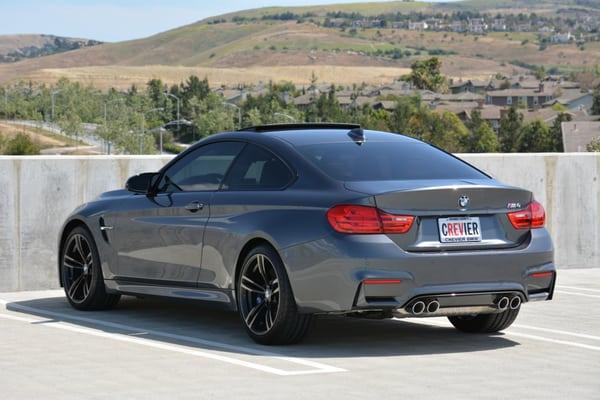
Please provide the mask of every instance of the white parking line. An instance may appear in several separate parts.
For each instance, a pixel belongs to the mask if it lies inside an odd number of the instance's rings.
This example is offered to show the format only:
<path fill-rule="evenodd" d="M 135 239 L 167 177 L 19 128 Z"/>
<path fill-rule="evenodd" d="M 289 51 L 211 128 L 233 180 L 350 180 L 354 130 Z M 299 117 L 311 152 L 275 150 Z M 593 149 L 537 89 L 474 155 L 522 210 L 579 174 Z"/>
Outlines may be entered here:
<path fill-rule="evenodd" d="M 600 351 L 600 346 L 594 346 L 576 342 L 561 340 L 549 338 L 546 337 L 515 332 L 510 330 L 505 333 L 510 336 L 517 336 L 531 339 L 536 340 L 559 344 L 582 348 L 590 350 Z"/>
<path fill-rule="evenodd" d="M 600 293 L 600 289 L 594 289 L 581 287 L 569 286 L 561 285 L 557 285 L 557 288 L 561 288 L 578 290 L 594 292 L 596 292 Z"/>
<path fill-rule="evenodd" d="M 515 324 L 510 327 L 526 329 L 535 330 L 543 332 L 553 333 L 570 336 L 593 340 L 597 340 L 600 341 L 600 337 L 591 335 L 572 332 L 554 329 L 544 328 L 531 326 L 527 325 Z"/>
<path fill-rule="evenodd" d="M 568 291 L 559 290 L 555 290 L 556 293 L 572 295 L 587 297 L 594 298 L 600 298 L 600 295 L 595 295 L 584 293 L 579 293 Z"/>
<path fill-rule="evenodd" d="M 89 318 L 76 316 L 7 302 L 0 298 L 0 304 L 3 304 L 5 309 L 9 311 L 21 311 L 31 313 L 37 313 L 45 316 L 59 318 L 67 320 L 84 322 L 100 326 L 135 332 L 143 331 L 145 335 L 150 335 L 182 341 L 252 355 L 257 355 L 314 368 L 305 370 L 285 370 L 204 351 L 195 350 L 183 345 L 167 344 L 156 340 L 123 334 L 106 332 L 91 328 L 75 326 L 69 323 L 60 321 L 50 321 L 40 318 L 29 318 L 0 313 L 0 317 L 30 323 L 48 322 L 45 326 L 126 342 L 207 358 L 282 376 L 301 375 L 340 372 L 345 372 L 346 370 L 317 362 L 294 357 L 283 356 L 279 354 L 248 347 L 240 346 L 171 333 Z"/>
<path fill-rule="evenodd" d="M 597 351 L 600 351 L 600 346 L 595 346 L 577 342 L 550 338 L 542 336 L 526 334 L 527 333 L 515 332 L 512 328 L 502 332 L 508 336 L 517 336 L 535 340 L 576 347 Z M 420 321 L 413 321 L 427 325 L 449 328 L 453 326 L 449 322 L 433 321 L 434 320 Z M 562 331 L 563 334 L 569 334 L 573 336 L 583 336 L 583 334 L 575 334 L 571 332 Z M 545 328 L 540 328 L 528 326 L 528 329 L 534 328 L 540 330 L 546 330 Z M 513 328 L 519 328 L 519 326 L 513 326 Z M 558 331 L 554 331 L 554 333 L 559 333 Z M 596 337 L 592 337 L 595 339 L 600 339 Z"/>

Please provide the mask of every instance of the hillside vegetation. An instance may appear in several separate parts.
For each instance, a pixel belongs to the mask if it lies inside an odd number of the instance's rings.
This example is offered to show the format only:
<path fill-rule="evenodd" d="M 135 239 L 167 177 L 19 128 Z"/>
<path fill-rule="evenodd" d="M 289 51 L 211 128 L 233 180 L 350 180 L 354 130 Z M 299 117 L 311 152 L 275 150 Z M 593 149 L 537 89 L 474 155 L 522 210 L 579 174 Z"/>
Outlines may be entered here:
<path fill-rule="evenodd" d="M 378 77 L 395 75 L 419 58 L 434 55 L 443 59 L 444 73 L 452 77 L 473 78 L 499 73 L 509 73 L 538 65 L 565 71 L 577 70 L 600 64 L 600 42 L 590 42 L 583 46 L 574 42 L 545 46 L 535 32 L 496 32 L 477 35 L 468 33 L 408 30 L 387 26 L 375 28 L 325 26 L 324 21 L 330 13 L 352 14 L 375 18 L 381 15 L 420 13 L 435 15 L 460 12 L 477 12 L 513 14 L 534 12 L 551 18 L 557 13 L 583 13 L 600 16 L 600 0 L 537 0 L 469 0 L 451 3 L 393 2 L 340 4 L 289 8 L 272 7 L 243 11 L 214 17 L 142 39 L 100 45 L 0 66 L 0 83 L 20 79 L 33 79 L 41 81 L 55 81 L 61 77 L 80 80 L 100 86 L 123 87 L 132 83 L 141 84 L 154 77 L 177 77 L 189 74 L 185 68 L 195 68 L 199 71 L 231 70 L 224 76 L 237 77 L 239 70 L 248 77 L 244 81 L 270 79 L 275 80 L 288 79 L 291 74 L 285 69 L 300 68 L 299 79 L 291 78 L 296 84 L 305 82 L 308 70 L 317 73 L 331 66 L 352 68 L 368 82 L 384 82 Z M 210 79 L 224 84 L 236 84 L 230 78 Z M 268 68 L 280 68 L 285 76 L 275 74 Z M 379 69 L 374 75 L 370 70 L 375 67 Z M 388 73 L 382 73 L 382 68 L 389 68 Z"/>
<path fill-rule="evenodd" d="M 102 43 L 95 40 L 64 37 L 49 35 L 24 34 L 20 35 L 0 35 L 0 63 L 6 63 L 18 61 L 31 58 L 35 58 L 96 45 Z"/>

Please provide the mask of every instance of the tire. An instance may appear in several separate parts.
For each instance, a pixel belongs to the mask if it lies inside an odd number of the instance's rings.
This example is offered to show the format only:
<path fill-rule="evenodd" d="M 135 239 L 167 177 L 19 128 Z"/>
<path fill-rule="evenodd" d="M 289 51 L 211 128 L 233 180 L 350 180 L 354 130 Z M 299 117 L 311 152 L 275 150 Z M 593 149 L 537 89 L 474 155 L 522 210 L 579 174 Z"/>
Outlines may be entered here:
<path fill-rule="evenodd" d="M 501 331 L 509 327 L 515 320 L 519 312 L 520 308 L 515 309 L 508 309 L 500 313 L 494 314 L 482 314 L 474 316 L 456 316 L 448 317 L 449 320 L 455 328 L 461 331 L 469 333 L 492 333 Z"/>
<path fill-rule="evenodd" d="M 92 236 L 85 227 L 79 226 L 71 231 L 64 242 L 61 252 L 61 258 L 60 271 L 66 297 L 72 307 L 81 311 L 102 310 L 113 308 L 119 301 L 121 295 L 107 293 L 104 283 L 99 254 Z"/>
<path fill-rule="evenodd" d="M 236 289 L 239 314 L 248 334 L 255 342 L 265 345 L 281 345 L 297 343 L 302 340 L 309 328 L 313 315 L 299 313 L 294 298 L 286 271 L 278 254 L 272 247 L 265 245 L 260 245 L 251 250 L 244 260 L 236 285 Z"/>

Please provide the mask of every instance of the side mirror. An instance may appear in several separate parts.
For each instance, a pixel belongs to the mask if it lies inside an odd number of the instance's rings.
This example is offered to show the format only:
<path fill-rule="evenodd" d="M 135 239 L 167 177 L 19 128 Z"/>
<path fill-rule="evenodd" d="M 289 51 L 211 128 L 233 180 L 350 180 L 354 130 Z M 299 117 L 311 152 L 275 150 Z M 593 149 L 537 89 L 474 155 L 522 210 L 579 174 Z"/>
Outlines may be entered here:
<path fill-rule="evenodd" d="M 150 188 L 159 174 L 154 172 L 150 173 L 143 173 L 130 177 L 127 181 L 125 186 L 126 190 L 136 193 L 148 194 Z"/>

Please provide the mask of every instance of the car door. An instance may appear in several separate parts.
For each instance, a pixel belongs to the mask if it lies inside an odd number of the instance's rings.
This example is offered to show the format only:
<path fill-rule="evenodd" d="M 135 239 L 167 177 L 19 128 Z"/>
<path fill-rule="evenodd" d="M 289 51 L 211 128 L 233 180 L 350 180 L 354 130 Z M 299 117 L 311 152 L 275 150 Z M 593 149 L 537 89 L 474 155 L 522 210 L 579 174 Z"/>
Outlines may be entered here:
<path fill-rule="evenodd" d="M 293 170 L 280 158 L 270 151 L 260 146 L 249 143 L 235 160 L 220 190 L 214 194 L 211 204 L 211 214 L 206 227 L 203 251 L 202 272 L 199 277 L 199 286 L 215 286 L 223 288 L 233 288 L 234 269 L 239 253 L 247 237 L 268 227 L 288 231 L 287 237 L 293 237 L 294 233 L 285 223 L 287 215 L 296 207 L 286 199 L 287 194 L 284 189 L 296 178 Z"/>
<path fill-rule="evenodd" d="M 157 185 L 155 196 L 135 195 L 126 201 L 118 215 L 113 217 L 113 244 L 116 248 L 118 264 L 118 279 L 122 280 L 162 285 L 195 286 L 199 278 L 205 225 L 210 214 L 210 204 L 213 194 L 219 188 L 226 173 L 234 159 L 244 146 L 243 142 L 218 142 L 202 146 L 188 154 L 170 166 L 163 172 Z"/>

